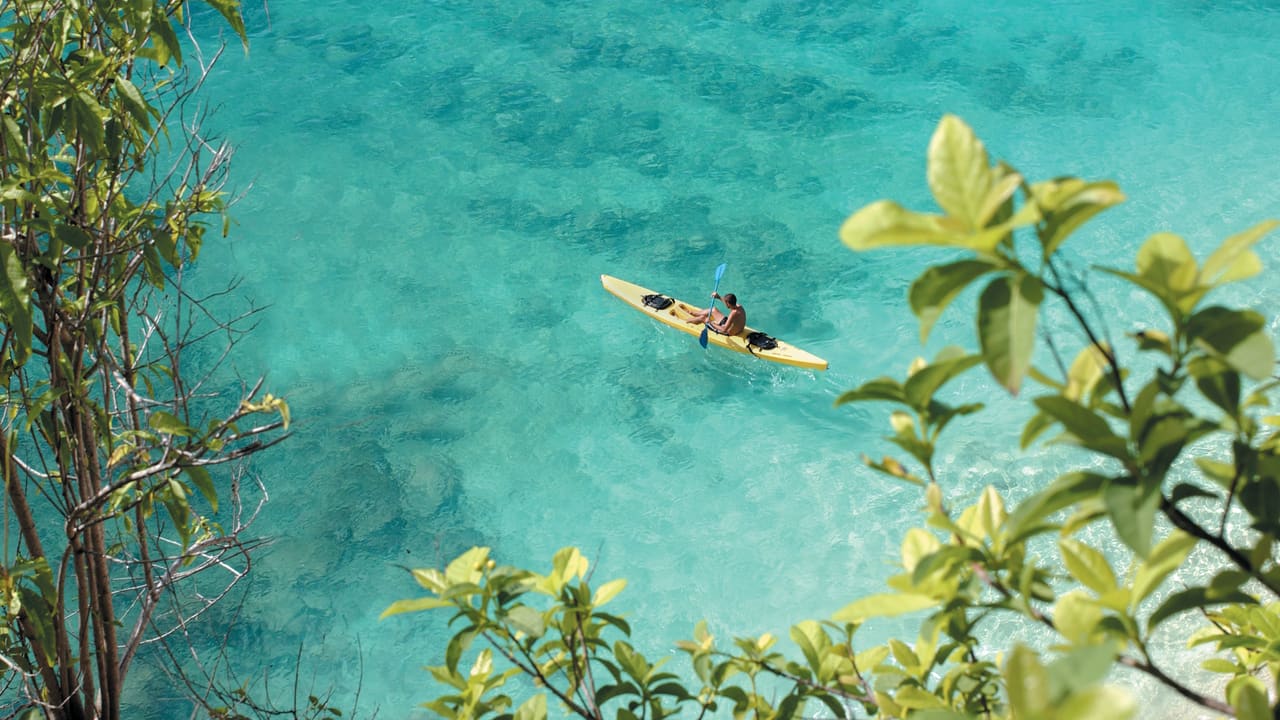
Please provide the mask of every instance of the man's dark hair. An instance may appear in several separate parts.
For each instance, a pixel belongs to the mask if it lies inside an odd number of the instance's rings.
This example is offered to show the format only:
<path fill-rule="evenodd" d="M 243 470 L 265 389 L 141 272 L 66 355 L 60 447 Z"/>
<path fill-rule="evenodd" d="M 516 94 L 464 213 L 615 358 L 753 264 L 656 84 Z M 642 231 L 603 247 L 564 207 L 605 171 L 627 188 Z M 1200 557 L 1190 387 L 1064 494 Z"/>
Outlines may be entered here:
<path fill-rule="evenodd" d="M 737 300 L 736 295 L 732 293 L 729 293 L 723 296 L 725 303 L 731 306 L 737 306 Z"/>

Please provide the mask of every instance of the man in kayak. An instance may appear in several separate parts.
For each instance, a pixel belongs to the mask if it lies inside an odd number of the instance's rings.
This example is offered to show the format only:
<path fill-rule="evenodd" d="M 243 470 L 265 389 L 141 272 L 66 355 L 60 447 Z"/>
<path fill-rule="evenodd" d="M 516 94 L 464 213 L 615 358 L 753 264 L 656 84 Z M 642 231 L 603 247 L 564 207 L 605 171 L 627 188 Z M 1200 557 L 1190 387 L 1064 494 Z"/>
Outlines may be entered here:
<path fill-rule="evenodd" d="M 736 335 L 742 332 L 746 326 L 746 313 L 744 308 L 737 303 L 736 296 L 732 293 L 727 293 L 723 297 L 716 293 L 712 293 L 713 299 L 722 299 L 729 310 L 729 314 L 726 316 L 714 307 L 714 302 L 711 308 L 700 311 L 686 322 L 691 323 L 706 323 L 709 330 L 725 335 Z"/>

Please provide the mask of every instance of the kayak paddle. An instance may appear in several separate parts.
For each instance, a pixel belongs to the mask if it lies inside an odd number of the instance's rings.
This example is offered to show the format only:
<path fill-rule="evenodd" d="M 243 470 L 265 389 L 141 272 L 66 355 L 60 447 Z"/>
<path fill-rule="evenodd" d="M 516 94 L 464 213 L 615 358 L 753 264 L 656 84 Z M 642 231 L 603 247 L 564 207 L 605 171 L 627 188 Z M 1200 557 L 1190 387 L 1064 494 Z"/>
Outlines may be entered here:
<path fill-rule="evenodd" d="M 701 333 L 699 337 L 699 343 L 702 348 L 706 349 L 708 345 L 708 336 L 709 330 L 707 326 L 712 320 L 712 311 L 715 306 L 715 300 L 714 296 L 718 291 L 718 286 L 727 267 L 727 263 L 722 263 L 716 268 L 715 275 L 715 280 L 711 304 L 708 310 L 708 314 Z"/>

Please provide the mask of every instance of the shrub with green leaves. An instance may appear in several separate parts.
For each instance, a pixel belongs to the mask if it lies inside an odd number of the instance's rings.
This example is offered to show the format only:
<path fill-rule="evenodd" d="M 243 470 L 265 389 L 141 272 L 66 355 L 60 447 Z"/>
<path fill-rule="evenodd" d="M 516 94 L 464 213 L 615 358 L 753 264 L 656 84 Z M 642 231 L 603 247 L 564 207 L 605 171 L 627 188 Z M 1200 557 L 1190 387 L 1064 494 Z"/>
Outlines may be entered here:
<path fill-rule="evenodd" d="M 944 116 L 929 145 L 927 181 L 941 213 L 913 212 L 891 201 L 874 202 L 846 220 L 839 236 L 853 250 L 924 244 L 948 249 L 949 261 L 928 267 L 911 285 L 908 299 L 925 340 L 943 311 L 970 286 L 977 290 L 976 354 L 954 346 L 910 365 L 905 379 L 875 378 L 840 396 L 836 403 L 873 402 L 891 405 L 888 439 L 902 454 L 865 462 L 879 472 L 922 488 L 925 523 L 905 532 L 898 573 L 888 579 L 886 592 L 855 600 L 825 620 L 802 620 L 789 631 L 799 656 L 780 653 L 771 634 L 721 645 L 700 625 L 679 647 L 693 671 L 673 672 L 639 655 L 629 643 L 630 623 L 600 609 L 623 588 L 619 580 L 592 589 L 586 561 L 576 549 L 561 550 L 547 575 L 495 564 L 486 548 L 475 548 L 441 570 L 414 570 L 413 575 L 430 596 L 395 603 L 383 615 L 442 608 L 453 613 L 455 632 L 433 676 L 455 690 L 426 704 L 446 718 L 543 718 L 550 703 L 583 718 L 699 717 L 715 711 L 767 719 L 799 716 L 1109 720 L 1137 715 L 1138 698 L 1110 681 L 1118 667 L 1139 673 L 1213 714 L 1256 720 L 1270 719 L 1280 657 L 1280 571 L 1274 547 L 1280 524 L 1280 418 L 1268 413 L 1276 357 L 1261 314 L 1210 302 L 1214 289 L 1256 275 L 1263 267 L 1252 246 L 1278 224 L 1268 220 L 1227 239 L 1201 263 L 1180 236 L 1161 231 L 1142 242 L 1133 269 L 1096 269 L 1151 295 L 1166 317 L 1116 342 L 1082 278 L 1063 260 L 1062 248 L 1091 218 L 1125 200 L 1115 183 L 1063 177 L 1032 183 L 1006 162 L 992 163 L 983 144 L 961 119 Z M 1076 446 L 1065 472 L 1046 478 L 1012 509 L 992 486 L 963 508 L 947 505 L 941 486 L 958 470 L 935 463 L 943 430 L 984 406 L 941 399 L 945 384 L 980 365 L 1030 411 L 1020 440 L 1024 451 L 1041 442 Z M 1155 633 L 1173 618 L 1195 622 L 1201 626 L 1187 644 L 1210 656 L 1201 666 L 1223 680 L 1206 683 L 1165 651 Z M 871 619 L 912 613 L 922 618 L 917 637 L 880 644 L 860 639 L 859 630 Z M 1169 578 L 1194 551 L 1210 557 L 1214 572 L 1173 583 Z M 523 672 L 542 690 L 521 700 L 503 694 L 504 681 Z M 1009 632 L 992 633 L 995 621 L 1019 623 L 1040 642 L 1009 644 Z M 1067 330 L 1046 329 L 1041 310 L 1054 302 L 1065 312 Z M 1103 548 L 1096 538 L 1111 535 L 1120 543 Z"/>
<path fill-rule="evenodd" d="M 228 397 L 212 389 L 215 369 L 244 332 L 239 323 L 219 318 L 182 280 L 215 227 L 226 233 L 228 146 L 200 132 L 203 111 L 192 98 L 213 58 L 203 55 L 195 73 L 183 66 L 183 52 L 192 52 L 188 3 L 172 0 L 0 0 L 0 409 L 0 455 L 4 484 L 4 534 L 0 585 L 0 715 L 54 720 L 115 719 L 127 712 L 125 681 L 134 662 L 150 646 L 177 678 L 193 651 L 187 629 L 244 576 L 255 540 L 246 531 L 256 513 L 252 502 L 242 503 L 241 474 L 220 471 L 283 439 L 289 420 L 287 403 L 250 382 Z M 204 0 L 241 42 L 247 39 L 237 0 Z M 218 683 L 187 679 L 191 695 L 208 699 Z"/>

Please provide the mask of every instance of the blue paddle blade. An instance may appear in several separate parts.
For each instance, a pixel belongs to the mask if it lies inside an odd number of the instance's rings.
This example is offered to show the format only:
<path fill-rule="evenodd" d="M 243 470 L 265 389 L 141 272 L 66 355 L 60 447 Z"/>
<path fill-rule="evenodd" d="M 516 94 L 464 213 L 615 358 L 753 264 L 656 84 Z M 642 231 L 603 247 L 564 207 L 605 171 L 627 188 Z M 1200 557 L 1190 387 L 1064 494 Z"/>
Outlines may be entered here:
<path fill-rule="evenodd" d="M 717 268 L 715 272 L 715 281 L 717 286 L 727 268 L 727 262 L 720 264 Z"/>
<path fill-rule="evenodd" d="M 699 343 L 702 348 L 705 349 L 708 347 L 708 342 L 709 330 L 705 325 L 699 337 Z"/>

